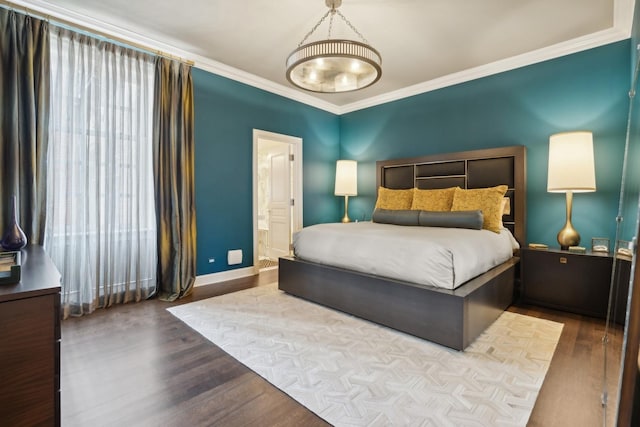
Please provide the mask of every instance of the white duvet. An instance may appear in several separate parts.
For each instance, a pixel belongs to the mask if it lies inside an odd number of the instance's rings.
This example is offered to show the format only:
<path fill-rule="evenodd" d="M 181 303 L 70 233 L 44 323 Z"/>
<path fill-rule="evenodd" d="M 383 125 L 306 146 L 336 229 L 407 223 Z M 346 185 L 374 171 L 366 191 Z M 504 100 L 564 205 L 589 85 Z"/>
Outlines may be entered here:
<path fill-rule="evenodd" d="M 514 249 L 518 248 L 518 243 L 508 229 L 504 229 L 499 233 L 484 230 L 480 230 L 411 226 L 401 226 L 368 222 L 319 224 L 307 227 L 293 235 L 293 244 L 295 256 L 305 260 L 414 283 L 452 289 L 485 272 L 512 257 Z"/>

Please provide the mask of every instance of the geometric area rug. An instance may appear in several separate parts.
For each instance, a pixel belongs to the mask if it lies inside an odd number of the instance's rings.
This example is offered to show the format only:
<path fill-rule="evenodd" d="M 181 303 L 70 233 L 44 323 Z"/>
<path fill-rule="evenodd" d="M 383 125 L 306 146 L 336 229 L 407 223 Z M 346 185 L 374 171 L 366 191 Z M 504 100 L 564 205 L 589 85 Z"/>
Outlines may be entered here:
<path fill-rule="evenodd" d="M 328 422 L 337 426 L 526 426 L 564 325 L 558 323 L 505 311 L 466 351 L 460 352 L 280 292 L 275 283 L 170 308 L 170 312 L 223 350 Z"/>

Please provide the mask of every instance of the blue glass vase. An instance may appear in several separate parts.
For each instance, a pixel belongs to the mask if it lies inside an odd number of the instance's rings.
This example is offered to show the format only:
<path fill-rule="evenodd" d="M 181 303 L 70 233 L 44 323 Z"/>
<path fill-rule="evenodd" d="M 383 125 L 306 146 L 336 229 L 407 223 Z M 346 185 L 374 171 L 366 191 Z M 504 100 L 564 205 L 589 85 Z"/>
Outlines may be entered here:
<path fill-rule="evenodd" d="M 2 238 L 1 245 L 3 249 L 11 251 L 16 251 L 21 249 L 26 246 L 27 242 L 26 235 L 20 227 L 17 221 L 17 216 L 16 197 L 12 195 L 12 214 L 11 221 L 8 227 L 6 228 Z"/>

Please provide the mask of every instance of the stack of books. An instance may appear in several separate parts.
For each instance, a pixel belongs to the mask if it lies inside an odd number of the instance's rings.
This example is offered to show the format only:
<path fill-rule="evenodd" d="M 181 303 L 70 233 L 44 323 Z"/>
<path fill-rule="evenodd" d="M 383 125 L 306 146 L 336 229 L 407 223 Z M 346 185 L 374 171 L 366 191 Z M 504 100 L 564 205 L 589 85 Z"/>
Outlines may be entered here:
<path fill-rule="evenodd" d="M 586 253 L 586 249 L 585 247 L 577 246 L 570 246 L 568 249 L 569 252 L 572 253 L 584 254 Z"/>
<path fill-rule="evenodd" d="M 20 256 L 20 252 L 0 252 L 0 285 L 5 284 L 12 284 L 20 282 L 21 268 Z"/>
<path fill-rule="evenodd" d="M 548 249 L 548 245 L 539 243 L 529 243 L 528 247 L 532 249 L 535 249 L 544 250 Z"/>

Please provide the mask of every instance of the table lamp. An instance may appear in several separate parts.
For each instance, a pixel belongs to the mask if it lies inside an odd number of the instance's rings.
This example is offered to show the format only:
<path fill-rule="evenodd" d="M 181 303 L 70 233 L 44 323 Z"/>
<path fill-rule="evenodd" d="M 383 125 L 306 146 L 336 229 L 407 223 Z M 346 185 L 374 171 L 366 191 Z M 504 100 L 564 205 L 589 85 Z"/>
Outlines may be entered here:
<path fill-rule="evenodd" d="M 349 196 L 357 196 L 357 162 L 353 160 L 338 160 L 336 166 L 336 170 L 335 189 L 334 194 L 337 196 L 344 196 L 345 200 L 344 215 L 341 221 L 345 223 L 351 222 L 348 214 L 348 200 Z"/>
<path fill-rule="evenodd" d="M 561 249 L 566 250 L 571 246 L 577 246 L 580 242 L 580 236 L 571 223 L 573 193 L 584 192 L 592 192 L 596 190 L 593 142 L 592 132 L 582 131 L 556 133 L 550 136 L 549 145 L 548 180 L 547 192 L 566 193 L 566 223 L 557 236 Z"/>

